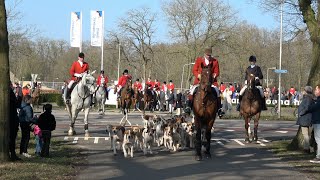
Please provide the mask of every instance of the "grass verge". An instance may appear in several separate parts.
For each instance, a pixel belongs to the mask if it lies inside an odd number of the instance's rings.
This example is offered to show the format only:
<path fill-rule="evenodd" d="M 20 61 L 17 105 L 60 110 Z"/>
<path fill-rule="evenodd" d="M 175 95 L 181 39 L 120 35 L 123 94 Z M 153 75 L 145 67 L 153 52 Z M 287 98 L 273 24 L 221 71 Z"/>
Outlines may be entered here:
<path fill-rule="evenodd" d="M 0 179 L 4 179 L 8 180 L 15 179 L 22 179 L 26 180 L 30 179 L 34 180 L 41 179 L 56 179 L 60 180 L 69 179 L 75 179 L 77 174 L 86 163 L 86 159 L 85 155 L 81 154 L 82 150 L 75 146 L 69 145 L 62 141 L 52 140 L 50 151 L 50 158 L 44 158 L 35 156 L 35 154 L 29 152 L 35 152 L 35 146 L 34 142 L 31 138 L 30 140 L 28 152 L 33 156 L 30 158 L 25 158 L 21 157 L 23 161 L 9 162 L 0 162 Z M 19 152 L 18 150 L 15 152 Z"/>
<path fill-rule="evenodd" d="M 281 140 L 279 141 L 275 141 L 271 143 L 271 147 L 267 147 L 272 149 L 271 150 L 276 156 L 280 158 L 284 161 L 287 162 L 294 167 L 300 172 L 306 174 L 308 178 L 313 179 L 320 179 L 320 164 L 316 164 L 308 162 L 315 157 L 314 153 L 309 154 L 305 153 L 302 151 L 290 149 L 289 143 L 290 145 L 291 140 Z"/>

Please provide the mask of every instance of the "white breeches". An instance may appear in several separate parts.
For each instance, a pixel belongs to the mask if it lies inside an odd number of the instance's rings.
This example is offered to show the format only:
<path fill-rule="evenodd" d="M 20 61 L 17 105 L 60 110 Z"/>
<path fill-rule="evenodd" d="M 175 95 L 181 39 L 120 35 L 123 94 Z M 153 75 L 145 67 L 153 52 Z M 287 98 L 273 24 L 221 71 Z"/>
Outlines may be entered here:
<path fill-rule="evenodd" d="M 75 81 L 74 80 L 70 80 L 70 81 L 67 87 L 68 87 L 70 90 L 72 86 Z"/>
<path fill-rule="evenodd" d="M 196 87 L 199 87 L 199 84 L 195 85 L 193 85 L 190 90 L 190 95 L 193 95 L 194 91 L 195 91 Z M 212 85 L 211 87 L 215 87 L 214 88 L 216 91 L 218 97 L 220 97 L 220 92 L 218 88 L 216 86 Z"/>
<path fill-rule="evenodd" d="M 259 89 L 261 97 L 264 97 L 264 93 L 262 87 L 260 86 L 255 86 Z M 244 85 L 242 89 L 241 89 L 239 94 L 242 96 L 247 87 L 247 85 Z"/>

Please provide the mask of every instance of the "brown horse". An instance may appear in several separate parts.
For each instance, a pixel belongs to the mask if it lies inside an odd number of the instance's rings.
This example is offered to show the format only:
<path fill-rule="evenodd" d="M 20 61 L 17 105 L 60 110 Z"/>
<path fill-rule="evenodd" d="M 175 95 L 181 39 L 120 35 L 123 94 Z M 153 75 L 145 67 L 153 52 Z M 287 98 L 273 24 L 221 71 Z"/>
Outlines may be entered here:
<path fill-rule="evenodd" d="M 207 66 L 201 65 L 202 69 L 200 84 L 196 93 L 194 96 L 193 106 L 194 118 L 195 128 L 196 132 L 195 147 L 196 154 L 195 159 L 199 161 L 202 160 L 201 148 L 203 144 L 206 149 L 204 153 L 207 158 L 211 158 L 210 148 L 211 136 L 211 130 L 215 121 L 218 108 L 218 101 L 216 91 L 211 86 L 213 81 L 212 72 L 212 63 Z"/>
<path fill-rule="evenodd" d="M 244 93 L 244 94 L 240 103 L 241 103 L 240 110 L 240 114 L 244 117 L 245 121 L 246 138 L 245 139 L 246 142 L 251 142 L 251 138 L 253 141 L 257 141 L 258 139 L 257 131 L 258 129 L 259 120 L 261 112 L 262 107 L 261 109 L 262 99 L 259 90 L 255 85 L 255 76 L 252 74 L 250 74 L 247 80 L 248 86 Z M 252 117 L 254 117 L 255 115 L 254 124 L 254 134 L 252 137 L 252 135 L 249 124 Z"/>
<path fill-rule="evenodd" d="M 132 103 L 133 92 L 132 85 L 132 81 L 131 79 L 127 79 L 125 86 L 120 90 L 120 105 L 122 109 L 124 115 L 126 115 L 128 113 Z"/>
<path fill-rule="evenodd" d="M 144 108 L 143 113 L 145 113 L 145 111 L 147 108 L 151 111 L 149 112 L 153 112 L 155 109 L 157 99 L 156 98 L 156 94 L 154 91 L 152 95 L 152 90 L 146 87 L 145 88 L 143 97 L 144 101 Z"/>
<path fill-rule="evenodd" d="M 134 90 L 134 94 L 132 98 L 132 100 L 134 108 L 139 110 L 140 111 L 139 107 L 140 108 L 139 106 L 138 108 L 138 104 L 140 105 L 141 100 L 143 97 L 142 93 L 135 87 Z"/>
<path fill-rule="evenodd" d="M 35 104 L 39 110 L 39 105 L 40 93 L 40 89 L 41 88 L 37 87 L 33 90 L 32 91 L 32 95 L 31 93 L 32 101 L 32 106 L 35 107 Z"/>

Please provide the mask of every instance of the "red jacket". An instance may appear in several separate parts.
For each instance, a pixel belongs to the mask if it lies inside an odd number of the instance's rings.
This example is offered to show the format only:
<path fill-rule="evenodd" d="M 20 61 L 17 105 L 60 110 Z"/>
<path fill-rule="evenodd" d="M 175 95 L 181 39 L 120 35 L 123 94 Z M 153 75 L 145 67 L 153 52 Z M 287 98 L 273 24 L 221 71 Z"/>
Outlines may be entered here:
<path fill-rule="evenodd" d="M 166 92 L 167 92 L 168 89 L 166 84 L 162 84 L 161 89 L 161 91 Z"/>
<path fill-rule="evenodd" d="M 159 82 L 154 82 L 154 87 L 156 87 L 156 85 L 159 89 L 160 87 L 160 82 L 158 81 Z"/>
<path fill-rule="evenodd" d="M 294 95 L 295 91 L 295 88 L 290 88 L 289 93 L 293 95 Z"/>
<path fill-rule="evenodd" d="M 147 87 L 153 88 L 154 86 L 154 82 L 152 81 L 147 81 L 146 83 Z"/>
<path fill-rule="evenodd" d="M 128 79 L 131 79 L 131 75 L 123 75 L 119 78 L 117 86 L 118 88 L 120 84 L 122 87 L 125 86 L 126 83 Z"/>
<path fill-rule="evenodd" d="M 81 68 L 79 61 L 78 63 L 78 61 L 74 61 L 70 69 L 71 80 L 75 80 L 78 78 L 73 75 L 76 73 L 80 74 L 85 72 L 89 70 L 89 64 L 87 62 L 83 62 L 83 64 Z"/>
<path fill-rule="evenodd" d="M 199 74 L 201 74 L 202 71 L 201 64 L 206 65 L 205 62 L 205 58 L 203 57 L 198 57 L 196 60 L 195 64 L 192 71 L 195 77 L 194 84 L 195 85 L 200 83 L 199 79 L 197 78 Z M 219 65 L 218 60 L 212 57 L 209 59 L 209 63 L 213 63 L 212 70 L 212 75 L 216 74 L 216 76 L 213 81 L 213 85 L 218 86 L 217 79 L 217 78 L 219 75 Z"/>
<path fill-rule="evenodd" d="M 221 93 L 223 93 L 225 91 L 226 87 L 223 83 L 222 85 L 221 83 L 220 88 Z"/>
<path fill-rule="evenodd" d="M 168 90 L 172 90 L 173 92 L 174 88 L 174 84 L 172 83 L 171 85 L 170 82 L 167 86 Z"/>
<path fill-rule="evenodd" d="M 97 85 L 100 86 L 101 84 L 101 80 L 103 76 L 101 75 L 99 75 L 97 79 Z M 108 79 L 107 75 L 106 77 L 105 75 L 104 80 L 105 87 L 107 87 Z"/>
<path fill-rule="evenodd" d="M 133 88 L 137 88 L 140 92 L 142 89 L 142 84 L 139 82 L 135 82 L 133 86 L 135 87 Z"/>

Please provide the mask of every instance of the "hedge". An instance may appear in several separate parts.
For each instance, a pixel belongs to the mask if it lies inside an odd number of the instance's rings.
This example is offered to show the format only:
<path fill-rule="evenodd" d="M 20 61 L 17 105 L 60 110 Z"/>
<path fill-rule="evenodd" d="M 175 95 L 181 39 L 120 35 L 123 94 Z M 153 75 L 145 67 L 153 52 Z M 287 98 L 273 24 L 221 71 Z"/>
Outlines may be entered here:
<path fill-rule="evenodd" d="M 40 103 L 51 103 L 55 102 L 58 106 L 64 106 L 64 104 L 62 96 L 60 93 L 49 93 L 47 94 L 40 94 L 39 104 Z"/>

